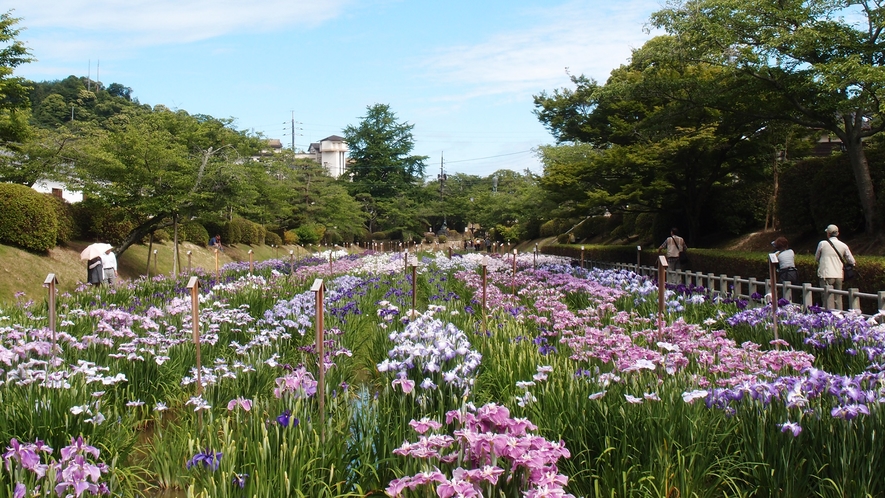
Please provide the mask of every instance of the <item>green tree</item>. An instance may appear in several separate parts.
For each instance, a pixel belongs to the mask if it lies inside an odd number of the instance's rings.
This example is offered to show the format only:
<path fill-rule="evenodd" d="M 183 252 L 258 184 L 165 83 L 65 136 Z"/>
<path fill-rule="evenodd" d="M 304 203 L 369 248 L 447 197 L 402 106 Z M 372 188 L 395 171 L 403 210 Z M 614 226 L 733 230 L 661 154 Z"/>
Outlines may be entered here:
<path fill-rule="evenodd" d="M 15 68 L 33 60 L 29 51 L 18 38 L 21 30 L 15 27 L 21 19 L 12 17 L 10 10 L 0 15 L 0 143 L 19 142 L 26 138 L 28 131 L 27 125 L 30 109 L 30 103 L 28 97 L 29 86 L 23 78 L 13 76 Z"/>
<path fill-rule="evenodd" d="M 614 70 L 606 84 L 601 86 L 583 77 L 571 78 L 577 89 L 559 91 L 550 96 L 543 94 L 535 98 L 536 113 L 561 144 L 541 148 L 546 173 L 541 183 L 566 215 L 586 215 L 605 210 L 661 213 L 667 218 L 667 225 L 687 224 L 689 238 L 698 233 L 702 217 L 716 189 L 724 185 L 762 180 L 768 160 L 762 160 L 764 138 L 775 130 L 767 121 L 722 113 L 717 107 L 723 93 L 730 91 L 721 68 L 685 58 L 675 37 L 655 37 L 633 53 L 630 64 Z"/>
<path fill-rule="evenodd" d="M 415 143 L 412 134 L 413 125 L 400 122 L 387 104 L 376 104 L 367 108 L 367 112 L 357 126 L 349 125 L 343 131 L 349 150 L 349 162 L 345 176 L 350 182 L 346 184 L 351 195 L 373 200 L 373 209 L 377 208 L 376 216 L 370 216 L 372 229 L 379 220 L 384 228 L 401 228 L 411 230 L 420 230 L 420 221 L 413 217 L 401 216 L 402 211 L 397 208 L 406 199 L 412 199 L 424 176 L 426 156 L 411 155 Z"/>
<path fill-rule="evenodd" d="M 783 0 L 775 2 L 768 0 L 692 0 L 673 4 L 652 15 L 652 23 L 674 35 L 680 41 L 682 50 L 695 60 L 722 68 L 721 77 L 731 80 L 741 88 L 725 109 L 732 113 L 790 122 L 814 129 L 826 130 L 839 138 L 846 149 L 864 213 L 866 231 L 872 234 L 880 229 L 876 216 L 877 198 L 862 141 L 879 133 L 885 125 L 881 103 L 885 97 L 885 48 L 882 25 L 885 8 L 880 0 Z"/>
<path fill-rule="evenodd" d="M 229 128 L 229 122 L 204 116 L 191 116 L 183 111 L 173 112 L 159 105 L 153 112 L 135 116 L 125 124 L 113 126 L 108 130 L 92 129 L 76 161 L 76 171 L 84 192 L 108 204 L 125 210 L 137 224 L 117 250 L 119 254 L 149 233 L 173 220 L 219 211 L 231 207 L 225 197 L 235 190 L 235 184 L 248 176 L 242 174 L 241 158 L 257 151 L 258 140 Z"/>

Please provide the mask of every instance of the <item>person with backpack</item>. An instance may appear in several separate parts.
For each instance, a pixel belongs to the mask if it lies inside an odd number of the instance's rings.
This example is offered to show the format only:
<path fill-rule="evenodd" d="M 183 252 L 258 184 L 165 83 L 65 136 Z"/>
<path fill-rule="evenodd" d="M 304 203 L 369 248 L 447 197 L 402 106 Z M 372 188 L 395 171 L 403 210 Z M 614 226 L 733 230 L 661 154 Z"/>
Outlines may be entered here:
<path fill-rule="evenodd" d="M 665 251 L 668 262 L 668 274 L 667 279 L 668 283 L 675 284 L 679 284 L 679 278 L 676 272 L 682 269 L 682 260 L 687 249 L 684 239 L 678 235 L 678 229 L 674 227 L 670 230 L 670 235 L 659 247 L 659 253 Z"/>
<path fill-rule="evenodd" d="M 847 244 L 838 239 L 839 230 L 836 225 L 831 224 L 825 229 L 826 238 L 818 244 L 815 254 L 815 258 L 818 263 L 818 273 L 820 287 L 825 288 L 830 284 L 834 289 L 841 290 L 846 276 L 851 277 L 845 274 L 846 270 L 852 270 L 856 262 Z M 842 296 L 831 295 L 826 307 L 842 310 Z"/>

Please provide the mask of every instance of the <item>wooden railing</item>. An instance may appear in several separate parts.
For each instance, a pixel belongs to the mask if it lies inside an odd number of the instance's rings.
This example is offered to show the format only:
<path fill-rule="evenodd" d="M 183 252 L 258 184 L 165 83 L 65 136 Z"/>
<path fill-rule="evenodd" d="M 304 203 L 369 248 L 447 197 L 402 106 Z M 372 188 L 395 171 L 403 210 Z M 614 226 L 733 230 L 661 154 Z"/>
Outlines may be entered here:
<path fill-rule="evenodd" d="M 879 291 L 875 294 L 862 292 L 855 288 L 838 290 L 828 285 L 824 287 L 816 287 L 809 283 L 796 284 L 786 283 L 777 283 L 778 297 L 787 299 L 806 308 L 816 306 L 827 309 L 849 309 L 858 310 L 867 315 L 872 315 L 885 308 L 885 291 Z M 677 284 L 701 286 L 715 295 L 727 296 L 733 298 L 751 300 L 754 294 L 765 296 L 771 293 L 771 279 L 743 278 L 739 276 L 717 275 L 710 273 L 693 272 L 689 270 L 676 270 L 675 275 Z M 588 260 L 584 264 L 589 267 L 630 270 L 644 276 L 657 278 L 657 267 L 642 265 Z"/>

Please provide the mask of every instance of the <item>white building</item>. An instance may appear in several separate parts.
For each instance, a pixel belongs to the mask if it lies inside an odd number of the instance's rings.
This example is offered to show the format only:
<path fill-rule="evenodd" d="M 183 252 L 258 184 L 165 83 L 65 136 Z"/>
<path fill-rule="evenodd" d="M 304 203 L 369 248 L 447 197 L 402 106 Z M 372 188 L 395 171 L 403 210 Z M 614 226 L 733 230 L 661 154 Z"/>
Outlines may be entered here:
<path fill-rule="evenodd" d="M 346 167 L 346 154 L 349 149 L 343 137 L 332 135 L 315 143 L 311 143 L 308 149 L 307 154 L 312 157 L 324 167 L 333 178 L 338 178 L 345 173 Z"/>
<path fill-rule="evenodd" d="M 60 182 L 48 180 L 39 180 L 31 187 L 38 192 L 51 194 L 59 198 L 63 199 L 69 203 L 77 203 L 83 201 L 83 193 L 80 191 L 72 191 L 68 190 L 67 186 Z"/>

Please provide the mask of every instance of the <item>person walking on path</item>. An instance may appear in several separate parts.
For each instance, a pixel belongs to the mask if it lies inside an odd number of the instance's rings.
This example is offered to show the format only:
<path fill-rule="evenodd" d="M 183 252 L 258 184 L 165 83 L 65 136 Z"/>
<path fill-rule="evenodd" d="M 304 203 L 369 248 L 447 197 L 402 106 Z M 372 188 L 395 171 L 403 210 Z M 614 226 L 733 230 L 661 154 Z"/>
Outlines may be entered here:
<path fill-rule="evenodd" d="M 856 263 L 847 245 L 838 239 L 839 231 L 838 226 L 830 224 L 825 230 L 826 238 L 818 244 L 815 254 L 815 258 L 818 263 L 818 273 L 820 287 L 825 288 L 829 285 L 838 290 L 842 289 L 844 274 L 844 264 L 852 265 Z M 842 296 L 830 295 L 826 304 L 828 308 L 842 310 Z"/>
<path fill-rule="evenodd" d="M 117 260 L 113 248 L 109 248 L 105 253 L 100 256 L 103 269 L 102 283 L 113 287 L 117 278 Z"/>
<path fill-rule="evenodd" d="M 678 235 L 678 229 L 674 227 L 670 230 L 670 235 L 659 247 L 659 253 L 665 251 L 668 262 L 668 274 L 667 278 L 669 284 L 679 284 L 679 278 L 675 271 L 681 270 L 680 252 L 686 250 L 685 240 Z"/>

